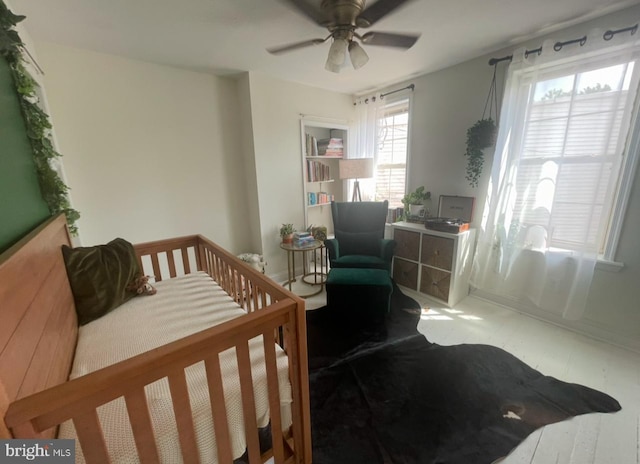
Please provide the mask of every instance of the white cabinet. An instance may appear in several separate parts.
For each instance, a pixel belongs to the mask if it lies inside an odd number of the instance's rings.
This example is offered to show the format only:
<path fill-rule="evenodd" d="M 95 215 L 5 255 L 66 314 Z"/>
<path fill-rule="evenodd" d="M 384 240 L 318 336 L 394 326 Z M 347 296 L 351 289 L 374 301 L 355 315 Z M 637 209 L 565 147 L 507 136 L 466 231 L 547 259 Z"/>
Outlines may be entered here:
<path fill-rule="evenodd" d="M 331 201 L 344 201 L 346 189 L 345 182 L 339 179 L 339 160 L 347 156 L 348 144 L 348 126 L 344 125 L 306 119 L 301 119 L 301 147 L 303 180 L 304 190 L 303 195 L 305 218 L 305 228 L 311 225 L 318 226 L 327 226 L 328 234 L 333 235 L 333 224 L 330 205 Z"/>
<path fill-rule="evenodd" d="M 393 263 L 393 278 L 397 284 L 436 298 L 444 302 L 451 307 L 469 294 L 469 278 L 474 251 L 475 237 L 475 230 L 471 229 L 457 234 L 426 229 L 424 224 L 419 224 L 404 222 L 393 223 L 394 237 L 397 243 Z"/>

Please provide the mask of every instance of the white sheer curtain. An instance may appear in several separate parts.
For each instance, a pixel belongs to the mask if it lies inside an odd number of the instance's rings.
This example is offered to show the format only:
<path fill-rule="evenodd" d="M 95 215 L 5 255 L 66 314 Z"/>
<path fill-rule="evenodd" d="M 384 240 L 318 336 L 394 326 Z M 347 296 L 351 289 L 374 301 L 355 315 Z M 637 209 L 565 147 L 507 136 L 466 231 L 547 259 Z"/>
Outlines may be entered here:
<path fill-rule="evenodd" d="M 637 34 L 619 33 L 610 40 L 603 40 L 603 31 L 591 31 L 584 44 L 574 43 L 559 47 L 554 41 L 544 42 L 541 54 L 533 53 L 525 58 L 525 50 L 516 50 L 508 70 L 490 183 L 476 251 L 471 281 L 473 286 L 490 297 L 549 312 L 567 319 L 579 319 L 583 314 L 598 255 L 601 251 L 615 194 L 621 161 L 624 155 L 638 83 L 640 48 Z"/>
<path fill-rule="evenodd" d="M 351 132 L 354 135 L 350 142 L 348 153 L 348 158 L 372 158 L 376 159 L 378 146 L 378 136 L 379 110 L 383 103 L 382 99 L 379 94 L 363 97 L 355 101 L 356 111 L 356 119 L 355 126 Z M 370 201 L 374 199 L 375 195 L 375 178 L 359 180 L 361 193 L 363 201 Z M 351 198 L 353 185 L 353 181 L 349 181 L 349 193 L 348 197 Z"/>

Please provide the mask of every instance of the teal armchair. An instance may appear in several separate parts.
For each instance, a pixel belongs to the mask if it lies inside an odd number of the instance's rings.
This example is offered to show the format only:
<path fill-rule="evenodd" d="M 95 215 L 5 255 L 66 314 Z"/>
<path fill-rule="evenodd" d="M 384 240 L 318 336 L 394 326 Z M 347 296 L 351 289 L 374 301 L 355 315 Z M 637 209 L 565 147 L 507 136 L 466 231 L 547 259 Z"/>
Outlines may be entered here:
<path fill-rule="evenodd" d="M 390 272 L 393 255 L 396 244 L 394 240 L 384 239 L 384 234 L 388 208 L 388 201 L 379 202 L 331 202 L 335 238 L 324 241 L 329 254 L 330 266 L 334 268 L 367 268 L 382 269 Z"/>

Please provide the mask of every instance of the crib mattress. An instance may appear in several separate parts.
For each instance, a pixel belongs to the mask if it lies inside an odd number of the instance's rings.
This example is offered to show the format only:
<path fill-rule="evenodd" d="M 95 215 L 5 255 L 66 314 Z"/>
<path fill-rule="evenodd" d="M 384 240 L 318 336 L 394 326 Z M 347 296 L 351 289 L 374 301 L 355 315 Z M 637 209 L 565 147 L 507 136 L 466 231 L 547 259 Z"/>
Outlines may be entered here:
<path fill-rule="evenodd" d="M 221 323 L 246 314 L 221 287 L 204 272 L 198 272 L 156 283 L 157 295 L 135 297 L 108 314 L 79 328 L 77 348 L 70 379 L 76 378 Z M 201 462 L 217 463 L 217 451 L 204 363 L 200 362 L 185 369 Z M 148 403 L 161 461 L 168 463 L 182 462 L 178 436 L 168 382 L 162 379 L 145 388 Z M 139 463 L 123 397 L 97 409 L 113 463 Z M 238 377 L 235 348 L 219 354 L 233 455 L 235 459 L 245 453 L 246 445 L 240 386 Z M 268 395 L 262 336 L 249 341 L 257 421 L 260 428 L 269 424 Z M 276 348 L 283 428 L 291 425 L 291 407 L 292 395 L 288 375 L 287 357 L 280 347 Z M 75 438 L 76 434 L 72 421 L 61 424 L 58 438 Z M 78 445 L 76 462 L 84 462 L 82 451 Z"/>

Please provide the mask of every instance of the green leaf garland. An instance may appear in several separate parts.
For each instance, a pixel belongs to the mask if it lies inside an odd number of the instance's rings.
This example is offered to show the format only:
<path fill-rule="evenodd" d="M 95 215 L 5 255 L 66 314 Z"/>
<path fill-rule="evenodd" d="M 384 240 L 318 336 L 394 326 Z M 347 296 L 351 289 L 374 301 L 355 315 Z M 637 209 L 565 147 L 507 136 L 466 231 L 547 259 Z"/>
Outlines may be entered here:
<path fill-rule="evenodd" d="M 6 6 L 2 0 L 0 0 L 0 55 L 7 60 L 17 92 L 20 97 L 20 104 L 33 154 L 33 158 L 43 199 L 47 203 L 49 211 L 53 215 L 64 213 L 71 233 L 77 235 L 76 221 L 80 218 L 80 213 L 71 207 L 68 196 L 68 188 L 52 166 L 52 161 L 62 156 L 54 149 L 51 139 L 51 126 L 48 115 L 37 105 L 38 99 L 36 91 L 38 85 L 28 72 L 24 66 L 24 58 L 22 52 L 24 45 L 14 28 L 26 16 L 15 15 Z"/>

